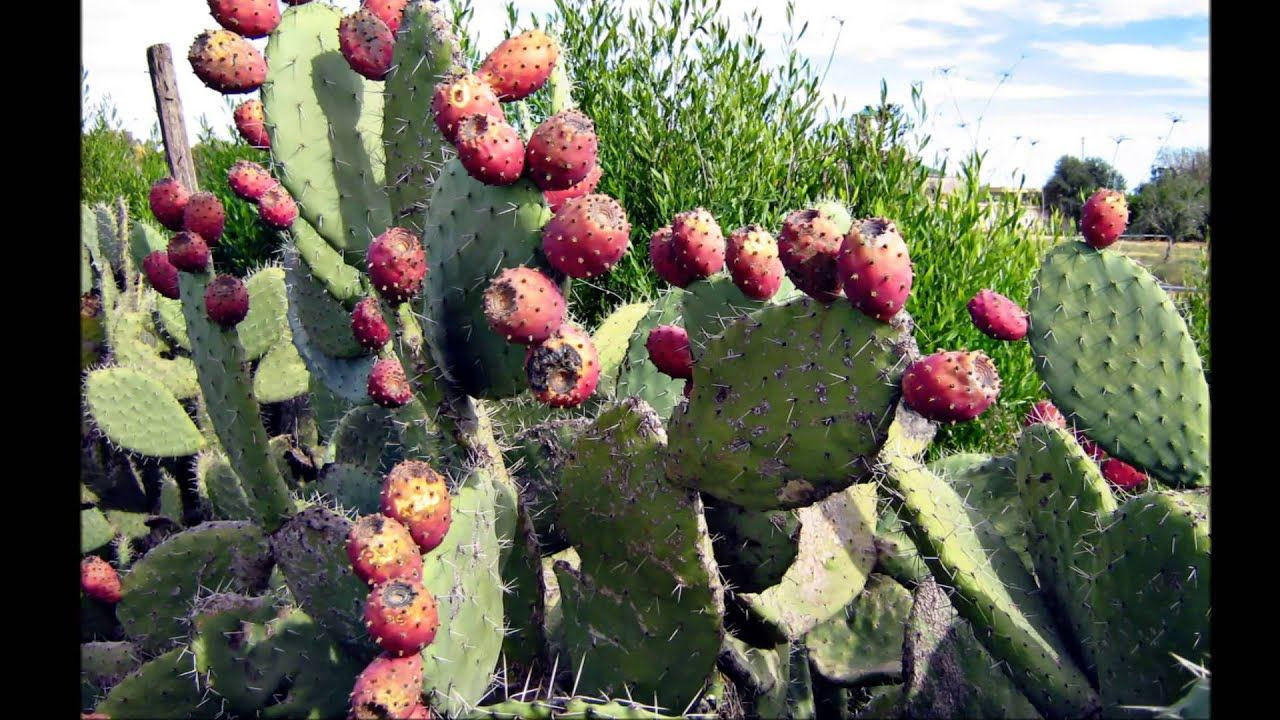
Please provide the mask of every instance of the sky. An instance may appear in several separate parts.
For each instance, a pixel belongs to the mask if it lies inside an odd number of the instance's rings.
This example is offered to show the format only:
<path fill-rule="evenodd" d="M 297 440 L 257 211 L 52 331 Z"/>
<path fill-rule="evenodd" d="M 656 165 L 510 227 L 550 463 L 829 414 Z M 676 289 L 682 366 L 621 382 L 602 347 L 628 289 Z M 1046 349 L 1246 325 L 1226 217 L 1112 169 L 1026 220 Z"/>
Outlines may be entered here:
<path fill-rule="evenodd" d="M 1151 167 L 1161 147 L 1209 147 L 1209 1 L 1201 0 L 848 0 L 837 5 L 829 0 L 795 0 L 795 25 L 809 24 L 796 48 L 826 72 L 823 88 L 829 106 L 856 110 L 878 101 L 882 79 L 888 86 L 888 100 L 911 108 L 911 85 L 919 83 L 929 112 L 919 131 L 931 135 L 924 159 L 933 164 L 945 153 L 953 168 L 975 147 L 986 152 L 982 179 L 991 185 L 1041 187 L 1061 155 L 1100 157 L 1121 172 L 1130 190 L 1149 179 Z M 197 133 L 203 119 L 225 137 L 234 103 L 199 83 L 185 58 L 191 42 L 203 30 L 216 27 L 204 0 L 82 0 L 82 58 L 90 103 L 109 96 L 124 127 L 137 136 L 148 137 L 156 120 L 145 56 L 147 46 L 164 42 L 172 48 L 189 133 Z M 722 13 L 745 32 L 744 14 L 754 9 L 764 18 L 762 42 L 779 59 L 787 32 L 784 3 L 723 0 Z M 500 43 L 506 26 L 505 1 L 473 0 L 479 47 Z M 516 0 L 521 12 L 542 16 L 554 6 L 551 0 Z M 345 10 L 357 9 L 359 0 L 330 0 Z M 648 0 L 617 0 L 628 7 Z"/>

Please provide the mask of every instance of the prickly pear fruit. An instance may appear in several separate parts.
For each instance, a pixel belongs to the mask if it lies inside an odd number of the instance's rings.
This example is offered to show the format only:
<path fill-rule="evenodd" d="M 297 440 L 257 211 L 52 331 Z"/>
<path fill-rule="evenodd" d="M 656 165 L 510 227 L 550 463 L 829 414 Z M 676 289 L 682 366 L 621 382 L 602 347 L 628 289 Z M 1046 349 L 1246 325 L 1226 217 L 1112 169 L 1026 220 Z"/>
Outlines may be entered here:
<path fill-rule="evenodd" d="M 412 400 L 412 390 L 402 365 L 395 358 L 384 358 L 378 360 L 371 369 L 367 383 L 367 391 L 371 399 L 377 404 L 386 408 L 395 408 L 403 406 Z"/>
<path fill-rule="evenodd" d="M 1028 330 L 1028 313 L 1009 298 L 989 289 L 983 289 L 970 300 L 967 307 L 975 326 L 985 334 L 995 339 L 1009 341 L 1016 341 L 1024 339 Z"/>
<path fill-rule="evenodd" d="M 832 303 L 840 296 L 841 286 L 837 264 L 843 237 L 835 223 L 826 213 L 815 208 L 793 211 L 784 220 L 778 239 L 779 256 L 787 275 L 798 289 L 820 302 Z"/>
<path fill-rule="evenodd" d="M 379 81 L 384 79 L 391 68 L 395 41 L 394 33 L 377 15 L 367 9 L 362 9 L 343 18 L 339 25 L 339 45 L 342 54 L 352 69 L 359 74 L 371 80 Z"/>
<path fill-rule="evenodd" d="M 407 529 L 395 520 L 380 514 L 362 516 L 353 524 L 347 540 L 347 553 L 357 577 L 372 585 L 395 579 L 421 578 L 422 560 L 421 552 Z"/>
<path fill-rule="evenodd" d="M 270 146 L 270 139 L 265 124 L 265 113 L 261 101 L 255 98 L 246 101 L 237 106 L 233 112 L 234 123 L 239 133 L 250 146 L 267 150 Z"/>
<path fill-rule="evenodd" d="M 357 677 L 350 700 L 351 710 L 350 716 L 356 720 L 384 720 L 388 718 L 405 717 L 419 701 L 422 691 L 423 660 L 421 656 L 416 654 L 404 657 L 394 657 L 388 654 L 383 654 L 372 661 Z"/>
<path fill-rule="evenodd" d="M 360 301 L 353 310 L 351 316 L 351 323 L 353 335 L 358 344 L 365 349 L 377 352 L 390 341 L 391 331 L 382 313 L 380 305 L 376 298 L 368 297 Z"/>
<path fill-rule="evenodd" d="M 249 38 L 260 38 L 268 36 L 278 25 L 281 19 L 277 0 L 209 0 L 210 10 L 216 21 L 224 28 Z"/>
<path fill-rule="evenodd" d="M 253 202 L 258 202 L 268 190 L 279 183 L 263 166 L 243 159 L 233 164 L 228 171 L 228 184 L 238 197 Z"/>
<path fill-rule="evenodd" d="M 266 62 L 261 53 L 242 36 L 227 30 L 211 30 L 200 33 L 189 50 L 188 59 L 197 77 L 208 87 L 224 94 L 235 94 L 251 92 L 261 86 L 266 76 Z"/>
<path fill-rule="evenodd" d="M 597 162 L 598 152 L 598 140 L 593 123 L 589 117 L 575 109 L 569 109 L 549 117 L 534 130 L 527 145 L 525 161 L 528 177 L 542 190 L 565 190 L 586 179 Z"/>
<path fill-rule="evenodd" d="M 503 102 L 521 100 L 541 88 L 546 82 L 560 54 L 558 44 L 541 30 L 531 29 L 505 40 L 486 57 L 477 73 L 478 77 L 493 88 Z"/>
<path fill-rule="evenodd" d="M 1133 466 L 1116 458 L 1107 458 L 1101 462 L 1100 468 L 1104 478 L 1119 488 L 1128 489 L 1139 487 L 1148 482 L 1148 476 Z"/>
<path fill-rule="evenodd" d="M 685 383 L 683 389 L 683 396 L 687 399 L 691 397 L 691 393 L 693 388 L 693 379 L 688 379 Z"/>
<path fill-rule="evenodd" d="M 908 407 L 927 418 L 939 422 L 955 422 L 972 420 L 982 414 L 994 401 L 999 393 L 1001 382 L 994 365 L 983 352 L 941 351 L 914 362 L 903 375 L 902 386 L 903 397 Z"/>
<path fill-rule="evenodd" d="M 558 286 L 542 272 L 526 267 L 507 268 L 491 281 L 484 295 L 484 311 L 490 327 L 509 342 L 530 345 L 543 342 L 563 323 L 566 311 L 566 303 Z"/>
<path fill-rule="evenodd" d="M 142 265 L 143 272 L 149 283 L 158 293 L 167 298 L 177 300 L 180 296 L 178 270 L 169 260 L 167 251 L 159 250 L 149 253 L 144 259 Z"/>
<path fill-rule="evenodd" d="M 455 144 L 460 162 L 472 177 L 486 184 L 498 186 L 509 185 L 520 179 L 524 169 L 525 158 L 524 145 L 517 131 L 503 119 L 478 114 L 469 116 L 459 122 L 455 134 Z"/>
<path fill-rule="evenodd" d="M 646 347 L 650 359 L 659 371 L 671 377 L 688 380 L 692 379 L 693 362 L 688 335 L 684 328 L 672 325 L 663 325 L 652 328 L 647 338 Z"/>
<path fill-rule="evenodd" d="M 1104 188 L 1097 191 L 1087 200 L 1082 209 L 1080 224 L 1082 233 L 1087 244 L 1096 249 L 1101 249 L 1112 245 L 1126 229 L 1129 218 L 1129 211 L 1124 195 L 1114 190 Z"/>
<path fill-rule="evenodd" d="M 167 255 L 170 262 L 177 270 L 194 273 L 202 272 L 208 267 L 210 260 L 210 251 L 208 245 L 200 235 L 192 232 L 185 231 L 177 234 L 171 239 L 167 249 Z"/>
<path fill-rule="evenodd" d="M 702 207 L 675 215 L 672 224 L 672 246 L 676 261 L 697 278 L 705 278 L 721 270 L 725 263 L 726 243 L 720 226 L 710 212 Z"/>
<path fill-rule="evenodd" d="M 277 184 L 270 187 L 259 199 L 258 204 L 260 218 L 270 226 L 280 229 L 286 229 L 290 227 L 298 216 L 297 204 L 282 184 Z"/>
<path fill-rule="evenodd" d="M 505 121 L 505 116 L 498 98 L 490 86 L 471 73 L 450 75 L 435 87 L 431 105 L 436 124 L 442 135 L 451 143 L 456 143 L 456 131 L 462 120 L 472 115 L 483 115 Z"/>
<path fill-rule="evenodd" d="M 362 7 L 374 14 L 385 23 L 392 33 L 398 32 L 408 0 L 363 0 Z"/>
<path fill-rule="evenodd" d="M 593 193 L 596 189 L 602 177 L 602 167 L 597 163 L 583 180 L 564 190 L 547 190 L 543 192 L 544 198 L 553 213 L 558 212 L 566 201 Z"/>
<path fill-rule="evenodd" d="M 1024 426 L 1028 427 L 1034 424 L 1044 424 L 1054 427 L 1066 429 L 1067 425 L 1066 419 L 1050 400 L 1041 400 L 1034 404 L 1025 419 Z"/>
<path fill-rule="evenodd" d="M 427 272 L 426 257 L 420 238 L 409 230 L 395 226 L 374 239 L 367 251 L 366 258 L 369 277 L 375 289 L 390 303 L 397 304 L 407 301 L 417 295 Z"/>
<path fill-rule="evenodd" d="M 119 576 L 114 567 L 100 557 L 94 556 L 88 556 L 82 560 L 81 569 L 81 588 L 86 595 L 101 602 L 112 604 L 118 603 L 121 598 L 121 585 Z"/>
<path fill-rule="evenodd" d="M 207 285 L 204 298 L 208 317 L 225 329 L 233 327 L 243 320 L 248 313 L 250 300 L 246 286 L 239 278 L 229 275 L 220 275 Z"/>
<path fill-rule="evenodd" d="M 780 287 L 785 270 L 779 257 L 779 249 L 776 240 L 761 226 L 753 224 L 736 230 L 729 236 L 726 246 L 726 260 L 733 282 L 745 296 L 757 300 L 766 300 L 774 295 Z"/>
<path fill-rule="evenodd" d="M 418 703 L 406 716 L 406 720 L 431 720 L 432 716 L 430 710 L 424 705 Z"/>
<path fill-rule="evenodd" d="M 672 227 L 668 225 L 661 228 L 654 232 L 650 240 L 650 259 L 658 276 L 673 286 L 682 288 L 693 282 L 696 278 L 693 273 L 678 262 L 672 238 Z"/>
<path fill-rule="evenodd" d="M 630 225 L 624 209 L 616 200 L 604 194 L 592 194 L 567 201 L 544 228 L 542 235 L 542 249 L 549 263 L 557 270 L 575 278 L 589 278 L 609 271 L 628 250 Z"/>
<path fill-rule="evenodd" d="M 565 323 L 542 344 L 530 347 L 526 354 L 525 367 L 530 386 L 537 400 L 552 407 L 571 407 L 581 404 L 594 392 L 599 378 L 600 366 L 598 354 L 590 336 L 578 327 Z"/>
<path fill-rule="evenodd" d="M 383 514 L 398 521 L 405 526 L 421 552 L 426 553 L 434 549 L 442 542 L 450 527 L 452 518 L 451 498 L 445 477 L 434 470 L 428 463 L 421 461 L 402 461 L 392 468 L 385 479 L 381 493 L 380 508 Z"/>
<path fill-rule="evenodd" d="M 158 221 L 166 228 L 173 231 L 179 231 L 183 229 L 183 224 L 185 209 L 190 197 L 190 192 L 177 179 L 170 177 L 165 177 L 153 184 L 149 194 L 149 203 L 151 211 Z"/>
<path fill-rule="evenodd" d="M 212 192 L 198 192 L 191 196 L 184 211 L 184 229 L 199 234 L 209 245 L 216 245 L 219 241 L 225 225 L 225 211 L 221 202 Z"/>
<path fill-rule="evenodd" d="M 892 221 L 882 218 L 854 220 L 843 241 L 838 260 L 838 272 L 845 294 L 854 306 L 865 315 L 886 323 L 903 308 L 911 290 L 913 279 L 913 271 L 907 247 L 896 226 Z"/>
<path fill-rule="evenodd" d="M 439 624 L 436 600 L 429 590 L 417 579 L 394 579 L 374 586 L 369 595 L 364 614 L 365 623 L 370 635 L 381 648 L 391 655 L 400 656 L 416 654 L 433 641 Z"/>

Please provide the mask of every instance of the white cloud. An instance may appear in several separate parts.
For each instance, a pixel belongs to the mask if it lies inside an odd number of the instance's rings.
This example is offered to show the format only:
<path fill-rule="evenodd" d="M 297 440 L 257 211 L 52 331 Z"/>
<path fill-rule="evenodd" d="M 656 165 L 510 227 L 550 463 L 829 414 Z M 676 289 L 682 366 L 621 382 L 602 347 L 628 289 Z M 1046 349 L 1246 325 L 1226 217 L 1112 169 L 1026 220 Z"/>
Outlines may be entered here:
<path fill-rule="evenodd" d="M 1112 0 L 1076 0 L 1072 1 L 1037 0 L 1023 5 L 1023 9 L 1039 23 L 1071 27 L 1090 26 L 1119 27 L 1130 23 L 1164 19 L 1205 17 L 1209 16 L 1209 0 L 1126 0 L 1119 2 Z"/>
<path fill-rule="evenodd" d="M 1096 44 L 1084 42 L 1062 42 L 1058 43 L 1035 43 L 1033 47 L 1052 53 L 1072 67 L 1096 73 L 1121 74 L 1146 77 L 1177 78 L 1194 87 L 1208 89 L 1209 56 L 1207 47 L 1199 48 L 1130 44 Z"/>

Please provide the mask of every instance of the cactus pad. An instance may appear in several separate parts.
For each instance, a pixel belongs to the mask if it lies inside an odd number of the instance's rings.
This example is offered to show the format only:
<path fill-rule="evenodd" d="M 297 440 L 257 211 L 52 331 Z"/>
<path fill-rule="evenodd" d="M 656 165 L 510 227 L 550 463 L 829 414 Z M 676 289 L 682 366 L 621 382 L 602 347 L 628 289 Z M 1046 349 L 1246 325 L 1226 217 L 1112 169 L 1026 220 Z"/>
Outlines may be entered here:
<path fill-rule="evenodd" d="M 805 638 L 815 670 L 828 681 L 841 685 L 879 684 L 900 679 L 902 670 L 903 628 L 911 609 L 912 601 L 911 593 L 889 576 L 872 574 L 861 594 L 841 614 L 815 627 Z"/>
<path fill-rule="evenodd" d="M 113 442 L 136 453 L 156 457 L 175 457 L 195 454 L 204 446 L 205 440 L 177 399 L 157 380 L 135 369 L 118 367 L 93 370 L 86 379 L 85 398 L 96 425 Z"/>

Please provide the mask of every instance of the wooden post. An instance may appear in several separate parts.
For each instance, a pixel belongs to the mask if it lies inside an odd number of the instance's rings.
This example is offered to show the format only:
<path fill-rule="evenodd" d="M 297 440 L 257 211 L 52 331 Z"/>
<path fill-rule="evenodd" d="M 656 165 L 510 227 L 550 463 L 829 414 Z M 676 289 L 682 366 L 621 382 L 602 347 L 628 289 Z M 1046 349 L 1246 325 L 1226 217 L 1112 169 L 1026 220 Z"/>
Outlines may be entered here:
<path fill-rule="evenodd" d="M 188 139 L 170 48 L 165 44 L 158 44 L 147 48 L 147 56 L 164 148 L 171 175 L 178 180 L 192 193 L 199 192 L 198 184 Z"/>

